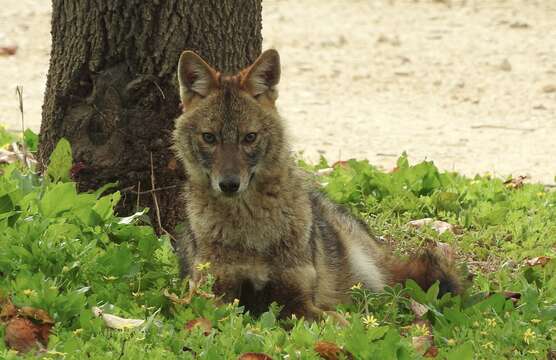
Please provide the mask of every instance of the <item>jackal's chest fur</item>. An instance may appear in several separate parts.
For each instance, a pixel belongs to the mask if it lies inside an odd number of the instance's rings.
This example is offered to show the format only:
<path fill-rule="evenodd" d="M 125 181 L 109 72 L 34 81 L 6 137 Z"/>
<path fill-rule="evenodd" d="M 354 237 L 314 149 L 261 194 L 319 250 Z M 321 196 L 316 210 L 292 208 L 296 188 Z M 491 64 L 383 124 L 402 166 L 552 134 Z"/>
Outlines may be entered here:
<path fill-rule="evenodd" d="M 198 255 L 203 258 L 212 258 L 220 263 L 236 263 L 244 264 L 255 258 L 264 263 L 272 263 L 279 260 L 275 256 L 281 257 L 290 251 L 297 251 L 307 243 L 310 234 L 311 212 L 308 200 L 303 196 L 269 196 L 255 192 L 231 199 L 214 197 L 208 194 L 191 191 L 188 196 L 187 203 L 187 210 L 191 228 L 197 239 Z"/>

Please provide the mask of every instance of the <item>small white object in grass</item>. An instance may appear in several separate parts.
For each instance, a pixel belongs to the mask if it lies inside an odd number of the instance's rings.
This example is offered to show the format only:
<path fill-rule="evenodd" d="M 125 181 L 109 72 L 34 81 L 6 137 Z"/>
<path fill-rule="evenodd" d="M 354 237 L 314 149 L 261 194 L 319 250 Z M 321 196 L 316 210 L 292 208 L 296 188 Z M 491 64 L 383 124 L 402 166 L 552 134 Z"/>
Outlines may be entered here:
<path fill-rule="evenodd" d="M 94 315 L 103 319 L 105 323 L 109 328 L 121 330 L 136 328 L 144 324 L 146 320 L 140 319 L 128 319 L 117 316 L 110 314 L 104 313 L 103 310 L 98 307 L 93 307 L 92 310 Z"/>
<path fill-rule="evenodd" d="M 411 221 L 407 224 L 410 226 L 416 228 L 421 228 L 428 225 L 440 234 L 441 234 L 449 230 L 452 231 L 454 227 L 454 226 L 446 222 L 432 219 L 433 218 L 423 218 L 425 219 L 420 219 Z"/>
<path fill-rule="evenodd" d="M 317 170 L 316 175 L 319 176 L 326 176 L 331 174 L 334 170 L 333 168 L 323 168 L 325 169 L 321 169 Z"/>
<path fill-rule="evenodd" d="M 146 212 L 144 209 L 143 211 L 137 212 L 134 214 L 130 216 L 121 218 L 120 219 L 118 223 L 119 224 L 131 224 L 137 219 L 144 215 Z"/>

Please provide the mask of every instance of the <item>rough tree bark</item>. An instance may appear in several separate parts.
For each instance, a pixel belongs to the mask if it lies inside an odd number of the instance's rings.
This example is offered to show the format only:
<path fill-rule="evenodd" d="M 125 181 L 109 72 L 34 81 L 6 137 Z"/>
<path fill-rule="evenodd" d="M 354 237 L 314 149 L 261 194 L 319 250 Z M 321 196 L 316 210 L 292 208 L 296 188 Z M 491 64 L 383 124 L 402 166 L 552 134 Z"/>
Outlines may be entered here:
<path fill-rule="evenodd" d="M 173 121 L 179 114 L 179 98 L 175 72 L 180 53 L 186 49 L 194 50 L 222 71 L 234 72 L 255 60 L 261 51 L 261 0 L 119 0 L 101 1 L 79 0 L 53 0 L 52 29 L 52 50 L 43 110 L 40 136 L 39 161 L 44 165 L 57 142 L 63 136 L 71 142 L 76 165 L 74 177 L 82 190 L 94 189 L 106 183 L 118 181 L 124 195 L 120 210 L 125 213 L 135 209 L 138 191 L 143 192 L 151 189 L 150 155 L 153 157 L 158 203 L 164 228 L 171 230 L 179 219 L 178 193 L 185 178 L 169 147 Z M 151 193 L 139 193 L 140 206 L 152 207 Z"/>

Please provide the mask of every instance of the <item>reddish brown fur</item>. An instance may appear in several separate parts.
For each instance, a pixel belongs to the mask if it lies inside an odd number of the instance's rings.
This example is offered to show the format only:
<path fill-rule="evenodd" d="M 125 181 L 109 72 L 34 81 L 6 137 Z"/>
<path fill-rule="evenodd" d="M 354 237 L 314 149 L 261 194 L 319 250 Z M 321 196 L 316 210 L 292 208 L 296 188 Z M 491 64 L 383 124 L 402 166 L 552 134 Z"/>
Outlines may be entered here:
<path fill-rule="evenodd" d="M 400 262 L 399 260 L 389 262 L 388 267 L 391 283 L 403 283 L 408 279 L 414 280 L 421 288 L 426 290 L 432 286 L 435 282 L 439 281 L 440 290 L 438 295 L 442 295 L 447 292 L 457 293 L 461 292 L 461 287 L 454 270 L 454 264 L 448 259 L 440 257 L 439 253 L 432 250 L 427 250 L 415 259 Z"/>

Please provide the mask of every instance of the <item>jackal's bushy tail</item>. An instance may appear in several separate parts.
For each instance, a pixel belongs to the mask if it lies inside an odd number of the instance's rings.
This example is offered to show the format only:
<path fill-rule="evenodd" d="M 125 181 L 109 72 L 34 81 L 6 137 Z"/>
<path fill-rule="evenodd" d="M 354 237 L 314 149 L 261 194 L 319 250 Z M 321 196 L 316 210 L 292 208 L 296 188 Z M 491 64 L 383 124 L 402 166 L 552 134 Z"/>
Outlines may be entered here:
<path fill-rule="evenodd" d="M 439 297 L 448 292 L 455 294 L 461 293 L 463 289 L 461 282 L 457 273 L 453 259 L 445 252 L 438 248 L 424 250 L 421 254 L 406 261 L 390 261 L 389 267 L 390 279 L 392 283 L 403 283 L 408 279 L 412 279 L 425 291 L 428 289 L 437 281 L 439 282 Z"/>

